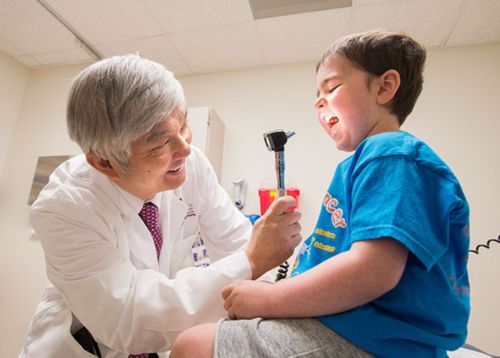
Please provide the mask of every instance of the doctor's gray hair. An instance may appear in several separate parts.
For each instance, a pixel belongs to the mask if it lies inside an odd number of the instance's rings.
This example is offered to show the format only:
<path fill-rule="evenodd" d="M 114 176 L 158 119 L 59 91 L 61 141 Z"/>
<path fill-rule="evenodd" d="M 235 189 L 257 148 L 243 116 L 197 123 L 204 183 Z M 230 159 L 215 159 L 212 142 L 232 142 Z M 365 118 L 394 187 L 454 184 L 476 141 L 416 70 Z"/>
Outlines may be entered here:
<path fill-rule="evenodd" d="M 151 130 L 153 126 L 164 119 L 178 107 L 185 108 L 185 99 L 182 86 L 175 78 L 173 74 L 160 64 L 140 57 L 136 55 L 127 55 L 108 58 L 91 65 L 82 71 L 73 81 L 67 106 L 67 125 L 70 138 L 79 144 L 84 153 L 93 152 L 100 157 L 108 160 L 125 172 L 130 170 L 129 160 L 133 142 Z"/>

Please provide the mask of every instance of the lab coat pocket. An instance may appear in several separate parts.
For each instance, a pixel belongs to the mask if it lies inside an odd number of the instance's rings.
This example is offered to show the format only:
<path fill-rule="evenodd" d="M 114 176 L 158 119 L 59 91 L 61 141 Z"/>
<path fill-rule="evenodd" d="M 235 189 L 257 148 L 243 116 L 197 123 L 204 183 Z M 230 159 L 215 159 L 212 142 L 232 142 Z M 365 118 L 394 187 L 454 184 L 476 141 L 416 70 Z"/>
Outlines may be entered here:
<path fill-rule="evenodd" d="M 74 336 L 70 335 L 65 338 L 71 347 L 74 352 L 78 354 L 77 356 L 80 357 L 94 357 L 98 356 L 97 353 L 93 354 L 83 348 L 81 344 L 76 340 Z M 89 346 L 94 347 L 98 347 L 96 343 L 92 343 L 89 337 L 87 341 L 86 341 Z M 99 352 L 100 355 L 100 351 L 95 351 Z"/>
<path fill-rule="evenodd" d="M 72 355 L 79 357 L 94 357 L 98 356 L 89 352 L 83 348 L 81 344 L 77 341 L 71 332 L 71 324 L 73 316 L 70 314 L 66 322 L 66 325 L 64 341 L 70 346 L 73 353 L 78 355 Z M 89 342 L 94 338 L 90 336 L 90 333 L 88 333 L 89 337 L 88 338 Z M 94 344 L 97 345 L 97 344 L 94 340 Z"/>
<path fill-rule="evenodd" d="M 182 224 L 182 231 L 181 238 L 182 240 L 186 240 L 191 238 L 194 236 L 196 236 L 199 231 L 199 222 L 197 216 L 193 215 L 194 216 L 187 216 Z"/>
<path fill-rule="evenodd" d="M 198 235 L 198 233 L 188 236 L 184 236 L 178 240 L 174 241 L 172 251 L 171 259 L 170 272 L 176 272 L 184 268 L 189 267 L 193 267 L 194 263 L 192 252 L 192 246 Z"/>

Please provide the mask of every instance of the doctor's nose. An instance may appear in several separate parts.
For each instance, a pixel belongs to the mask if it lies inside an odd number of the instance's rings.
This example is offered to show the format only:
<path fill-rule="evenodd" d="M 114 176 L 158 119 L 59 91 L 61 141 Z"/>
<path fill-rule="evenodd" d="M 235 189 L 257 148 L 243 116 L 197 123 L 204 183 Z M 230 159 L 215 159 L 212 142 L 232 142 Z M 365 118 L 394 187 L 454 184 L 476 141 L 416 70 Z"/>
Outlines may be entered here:
<path fill-rule="evenodd" d="M 187 157 L 191 153 L 191 149 L 190 145 L 192 140 L 192 134 L 190 130 L 189 133 L 183 134 L 179 133 L 175 140 L 175 152 L 177 156 L 182 157 Z"/>

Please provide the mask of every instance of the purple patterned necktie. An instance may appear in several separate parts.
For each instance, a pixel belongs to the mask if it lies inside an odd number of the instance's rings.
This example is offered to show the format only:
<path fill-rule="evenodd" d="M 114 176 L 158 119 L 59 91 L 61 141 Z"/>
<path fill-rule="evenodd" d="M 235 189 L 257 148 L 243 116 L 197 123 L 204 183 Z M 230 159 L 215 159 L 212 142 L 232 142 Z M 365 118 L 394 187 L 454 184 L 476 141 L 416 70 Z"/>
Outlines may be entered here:
<path fill-rule="evenodd" d="M 150 202 L 145 202 L 143 207 L 139 213 L 139 215 L 143 221 L 150 232 L 152 236 L 156 251 L 158 260 L 161 251 L 163 240 L 161 232 L 158 226 L 158 208 L 154 203 Z M 149 354 L 147 353 L 143 353 L 141 354 L 129 355 L 129 358 L 148 358 Z"/>
<path fill-rule="evenodd" d="M 150 202 L 145 202 L 142 209 L 139 214 L 139 215 L 147 227 L 150 232 L 151 233 L 156 250 L 157 258 L 158 260 L 161 251 L 163 240 L 160 228 L 158 226 L 158 209 L 154 203 Z"/>

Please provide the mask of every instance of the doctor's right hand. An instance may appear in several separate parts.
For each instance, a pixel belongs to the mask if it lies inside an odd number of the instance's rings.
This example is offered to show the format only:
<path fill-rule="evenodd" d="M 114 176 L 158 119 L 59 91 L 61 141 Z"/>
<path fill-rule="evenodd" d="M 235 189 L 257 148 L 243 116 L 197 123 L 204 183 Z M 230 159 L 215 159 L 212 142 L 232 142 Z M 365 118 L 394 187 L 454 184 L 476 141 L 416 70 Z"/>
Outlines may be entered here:
<path fill-rule="evenodd" d="M 300 211 L 294 210 L 288 211 L 289 208 L 295 205 L 295 199 L 290 196 L 284 196 L 276 199 L 261 218 L 255 222 L 253 229 L 252 237 L 245 251 L 251 266 L 252 272 L 252 279 L 256 279 L 268 271 L 274 268 L 282 263 L 292 255 L 295 247 L 302 241 L 302 237 L 300 233 L 301 229 L 299 222 L 301 215 Z"/>

